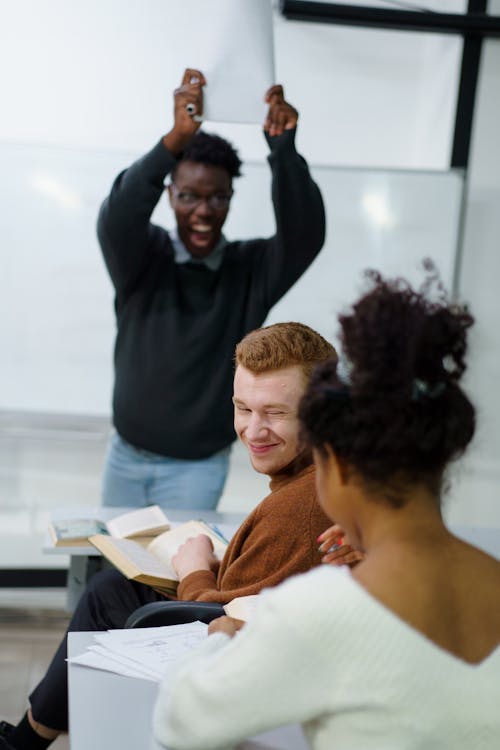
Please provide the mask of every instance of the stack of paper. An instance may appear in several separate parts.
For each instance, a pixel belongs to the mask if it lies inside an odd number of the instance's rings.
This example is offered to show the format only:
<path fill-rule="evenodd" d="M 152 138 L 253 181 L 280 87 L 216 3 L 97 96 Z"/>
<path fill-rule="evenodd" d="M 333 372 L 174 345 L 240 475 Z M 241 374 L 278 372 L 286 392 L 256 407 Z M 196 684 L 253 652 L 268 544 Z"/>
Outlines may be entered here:
<path fill-rule="evenodd" d="M 171 665 L 177 662 L 194 649 L 207 638 L 207 625 L 200 622 L 152 628 L 115 630 L 95 633 L 94 642 L 84 654 L 67 660 L 68 662 L 132 677 L 160 682 Z"/>

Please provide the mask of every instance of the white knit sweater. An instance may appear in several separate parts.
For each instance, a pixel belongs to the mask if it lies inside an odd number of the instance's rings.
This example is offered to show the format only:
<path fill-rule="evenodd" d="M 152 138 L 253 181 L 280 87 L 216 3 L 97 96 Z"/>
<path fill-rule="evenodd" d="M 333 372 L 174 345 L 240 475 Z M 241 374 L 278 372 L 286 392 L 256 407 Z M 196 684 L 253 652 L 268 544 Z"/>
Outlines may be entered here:
<path fill-rule="evenodd" d="M 378 602 L 351 577 L 349 569 L 323 566 L 264 593 L 251 622 L 232 640 L 223 634 L 215 634 L 179 670 L 174 680 L 168 679 L 161 688 L 154 714 L 155 737 L 170 750 L 219 750 L 232 747 L 241 739 L 283 724 L 301 722 L 312 749 L 319 750 L 496 750 L 500 749 L 500 647 L 479 665 L 470 665 L 438 647 Z"/>

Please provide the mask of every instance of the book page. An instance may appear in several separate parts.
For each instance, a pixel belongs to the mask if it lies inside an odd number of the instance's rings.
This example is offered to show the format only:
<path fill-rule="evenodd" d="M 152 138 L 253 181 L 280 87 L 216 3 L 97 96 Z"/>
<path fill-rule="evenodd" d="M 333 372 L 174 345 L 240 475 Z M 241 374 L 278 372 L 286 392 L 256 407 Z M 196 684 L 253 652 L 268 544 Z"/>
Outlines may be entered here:
<path fill-rule="evenodd" d="M 107 528 L 110 534 L 115 537 L 120 538 L 135 536 L 144 536 L 150 533 L 156 534 L 166 530 L 171 526 L 167 517 L 158 505 L 130 511 L 107 521 Z"/>
<path fill-rule="evenodd" d="M 98 535 L 90 538 L 91 543 L 99 549 L 105 557 L 111 561 L 121 572 L 128 576 L 136 576 L 140 574 L 177 581 L 178 577 L 171 565 L 163 561 L 133 540 L 121 539 Z"/>
<path fill-rule="evenodd" d="M 173 567 L 171 563 L 171 559 L 176 553 L 180 546 L 188 539 L 203 533 L 210 537 L 214 546 L 214 552 L 218 559 L 222 559 L 228 544 L 220 538 L 209 526 L 202 521 L 193 520 L 182 524 L 158 536 L 148 545 L 147 550 L 158 558 L 173 571 Z M 173 580 L 178 580 L 176 576 Z"/>

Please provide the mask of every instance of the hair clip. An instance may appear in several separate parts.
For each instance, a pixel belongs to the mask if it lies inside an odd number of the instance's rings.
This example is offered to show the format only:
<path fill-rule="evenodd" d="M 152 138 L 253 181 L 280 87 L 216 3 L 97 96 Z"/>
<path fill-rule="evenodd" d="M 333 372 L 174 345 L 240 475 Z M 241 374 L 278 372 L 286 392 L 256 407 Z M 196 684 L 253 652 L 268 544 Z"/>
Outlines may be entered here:
<path fill-rule="evenodd" d="M 444 381 L 440 381 L 432 385 L 425 381 L 417 378 L 414 378 L 412 386 L 412 400 L 417 401 L 427 398 L 434 399 L 436 398 L 444 392 L 446 385 Z"/>
<path fill-rule="evenodd" d="M 351 374 L 353 367 L 351 363 L 342 355 L 338 360 L 336 368 L 336 374 L 339 381 L 344 385 L 348 387 L 352 384 Z"/>
<path fill-rule="evenodd" d="M 456 362 L 451 354 L 446 354 L 442 359 L 442 365 L 444 370 L 449 374 L 453 374 L 457 373 L 458 369 Z"/>

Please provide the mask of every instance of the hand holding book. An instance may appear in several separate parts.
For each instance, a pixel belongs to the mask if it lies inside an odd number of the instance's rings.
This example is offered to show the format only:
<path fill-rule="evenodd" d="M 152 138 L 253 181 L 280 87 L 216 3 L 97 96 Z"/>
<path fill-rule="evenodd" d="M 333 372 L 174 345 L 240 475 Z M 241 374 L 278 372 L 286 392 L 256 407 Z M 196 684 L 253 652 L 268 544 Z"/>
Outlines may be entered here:
<path fill-rule="evenodd" d="M 128 578 L 151 586 L 167 595 L 175 595 L 179 578 L 171 559 L 176 555 L 179 549 L 187 540 L 201 536 L 209 537 L 213 546 L 212 554 L 217 561 L 221 560 L 227 547 L 227 541 L 216 531 L 203 521 L 191 520 L 159 535 L 149 543 L 145 549 L 139 544 L 129 539 L 118 539 L 103 535 L 92 536 L 89 540 L 110 562 Z"/>
<path fill-rule="evenodd" d="M 172 558 L 172 563 L 180 581 L 191 573 L 198 570 L 209 570 L 217 573 L 220 562 L 214 552 L 214 548 L 212 540 L 206 534 L 202 533 L 188 539 L 180 546 L 177 552 Z"/>

